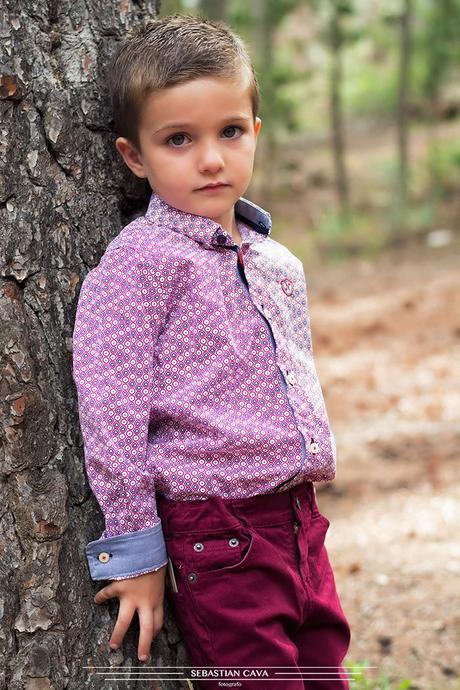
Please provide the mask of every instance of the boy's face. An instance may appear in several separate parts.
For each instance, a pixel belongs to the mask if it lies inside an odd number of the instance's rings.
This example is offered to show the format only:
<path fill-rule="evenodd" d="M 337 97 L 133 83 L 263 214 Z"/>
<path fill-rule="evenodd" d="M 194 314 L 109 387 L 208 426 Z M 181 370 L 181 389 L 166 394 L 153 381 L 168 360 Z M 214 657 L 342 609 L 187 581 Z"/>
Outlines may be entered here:
<path fill-rule="evenodd" d="M 208 217 L 219 223 L 228 231 L 233 227 L 233 206 L 249 185 L 252 176 L 256 144 L 261 124 L 260 118 L 253 119 L 248 81 L 237 82 L 221 77 L 203 77 L 162 90 L 147 97 L 143 110 L 139 131 L 140 152 L 127 139 L 121 137 L 116 140 L 116 146 L 126 163 L 137 176 L 147 178 L 151 186 L 159 196 L 169 204 L 186 212 Z M 225 186 L 205 190 L 203 186 L 216 182 L 225 183 Z"/>

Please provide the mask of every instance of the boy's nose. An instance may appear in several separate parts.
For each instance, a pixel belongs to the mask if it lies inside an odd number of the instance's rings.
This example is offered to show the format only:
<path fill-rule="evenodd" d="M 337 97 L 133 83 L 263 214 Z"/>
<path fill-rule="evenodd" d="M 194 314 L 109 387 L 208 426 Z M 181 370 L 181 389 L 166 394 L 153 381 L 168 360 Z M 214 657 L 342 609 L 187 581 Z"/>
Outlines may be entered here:
<path fill-rule="evenodd" d="M 200 172 L 209 171 L 214 171 L 220 169 L 223 165 L 223 159 L 221 154 L 218 149 L 208 146 L 202 153 L 199 160 L 199 168 Z"/>

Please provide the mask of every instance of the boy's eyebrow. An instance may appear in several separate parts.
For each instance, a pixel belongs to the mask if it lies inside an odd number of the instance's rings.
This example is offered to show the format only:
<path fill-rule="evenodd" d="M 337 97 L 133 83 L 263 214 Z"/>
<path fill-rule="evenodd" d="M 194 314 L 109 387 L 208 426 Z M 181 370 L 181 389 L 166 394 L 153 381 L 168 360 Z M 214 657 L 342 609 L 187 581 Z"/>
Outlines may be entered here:
<path fill-rule="evenodd" d="M 155 134 L 166 129 L 181 128 L 185 128 L 194 127 L 193 123 L 168 123 L 152 133 Z M 235 116 L 231 116 L 224 118 L 221 122 L 221 124 L 228 121 L 241 121 L 251 119 L 247 116 L 237 115 Z"/>

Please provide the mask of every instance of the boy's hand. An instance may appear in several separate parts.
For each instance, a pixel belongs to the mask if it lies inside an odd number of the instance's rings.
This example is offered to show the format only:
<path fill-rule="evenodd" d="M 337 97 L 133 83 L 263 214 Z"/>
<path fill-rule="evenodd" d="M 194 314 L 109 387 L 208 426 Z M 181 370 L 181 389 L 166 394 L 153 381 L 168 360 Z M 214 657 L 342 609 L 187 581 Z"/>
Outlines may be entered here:
<path fill-rule="evenodd" d="M 119 608 L 117 620 L 109 644 L 114 649 L 119 647 L 132 621 L 134 611 L 138 612 L 140 628 L 138 651 L 139 660 L 144 661 L 148 659 L 153 638 L 159 633 L 162 627 L 164 611 L 163 607 L 166 565 L 157 571 L 122 580 L 114 580 L 108 585 L 104 587 L 95 595 L 94 600 L 96 604 L 102 603 L 113 597 L 119 597 Z"/>

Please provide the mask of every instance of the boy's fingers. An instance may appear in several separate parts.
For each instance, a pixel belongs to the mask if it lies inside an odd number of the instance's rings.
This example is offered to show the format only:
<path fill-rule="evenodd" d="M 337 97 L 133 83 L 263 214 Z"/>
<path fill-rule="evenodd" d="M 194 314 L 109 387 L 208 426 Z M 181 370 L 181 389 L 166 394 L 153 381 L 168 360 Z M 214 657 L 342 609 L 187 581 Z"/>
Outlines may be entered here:
<path fill-rule="evenodd" d="M 102 589 L 97 592 L 94 598 L 94 603 L 98 604 L 102 603 L 113 597 L 117 596 L 116 591 L 116 586 L 112 583 L 102 588 Z"/>
<path fill-rule="evenodd" d="M 157 632 L 154 626 L 154 619 L 153 610 L 149 608 L 138 609 L 139 622 L 140 628 L 138 651 L 138 656 L 139 660 L 143 661 L 147 660 L 149 655 L 152 641 Z"/>
<path fill-rule="evenodd" d="M 134 612 L 134 610 L 130 604 L 122 599 L 121 599 L 116 623 L 109 641 L 110 646 L 115 647 L 119 647 L 131 623 Z"/>
<path fill-rule="evenodd" d="M 154 608 L 153 612 L 154 622 L 154 628 L 156 631 L 155 635 L 159 633 L 163 625 L 164 619 L 164 607 L 162 603 Z"/>

